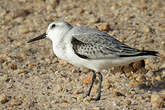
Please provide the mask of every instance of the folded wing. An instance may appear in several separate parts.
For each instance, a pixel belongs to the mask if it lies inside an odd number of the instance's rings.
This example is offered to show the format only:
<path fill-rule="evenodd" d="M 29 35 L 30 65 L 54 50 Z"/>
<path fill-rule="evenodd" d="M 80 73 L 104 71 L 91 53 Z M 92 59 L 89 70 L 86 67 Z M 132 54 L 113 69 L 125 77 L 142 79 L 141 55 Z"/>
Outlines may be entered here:
<path fill-rule="evenodd" d="M 77 34 L 73 35 L 72 42 L 71 42 L 73 46 L 74 52 L 79 56 L 83 58 L 94 59 L 105 59 L 109 58 L 124 57 L 133 57 L 138 56 L 151 55 L 156 56 L 157 52 L 151 51 L 141 51 L 137 49 L 132 48 L 124 44 L 112 37 L 105 33 L 101 33 L 98 31 L 90 33 L 85 33 Z"/>

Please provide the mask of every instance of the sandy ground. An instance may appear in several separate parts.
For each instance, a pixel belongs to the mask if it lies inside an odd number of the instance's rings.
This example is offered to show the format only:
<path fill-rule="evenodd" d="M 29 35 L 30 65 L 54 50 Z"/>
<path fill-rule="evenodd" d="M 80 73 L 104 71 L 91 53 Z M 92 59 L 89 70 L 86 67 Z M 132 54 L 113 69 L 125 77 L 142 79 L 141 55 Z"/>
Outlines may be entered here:
<path fill-rule="evenodd" d="M 28 40 L 37 36 L 45 32 L 49 23 L 55 20 L 64 20 L 75 26 L 84 25 L 92 28 L 96 28 L 106 32 L 127 45 L 140 49 L 152 50 L 160 52 L 163 55 L 165 55 L 165 0 L 0 0 L 0 110 L 80 110 L 148 110 L 165 109 L 165 57 L 148 59 L 122 67 L 111 68 L 102 72 L 104 79 L 102 87 L 102 96 L 100 101 L 92 101 L 90 97 L 94 97 L 97 92 L 97 87 L 98 81 L 96 81 L 91 96 L 84 99 L 81 97 L 87 92 L 91 79 L 91 71 L 87 69 L 81 69 L 71 65 L 59 59 L 53 54 L 52 45 L 51 40 L 43 40 L 29 44 L 27 42 Z"/>

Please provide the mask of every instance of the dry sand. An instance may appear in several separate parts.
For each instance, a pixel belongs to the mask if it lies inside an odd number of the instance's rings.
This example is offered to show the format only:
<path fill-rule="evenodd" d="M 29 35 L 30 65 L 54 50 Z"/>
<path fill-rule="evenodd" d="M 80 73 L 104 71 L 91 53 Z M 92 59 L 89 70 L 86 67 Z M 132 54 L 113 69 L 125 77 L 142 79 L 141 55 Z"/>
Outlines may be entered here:
<path fill-rule="evenodd" d="M 102 96 L 100 101 L 93 101 L 89 98 L 94 97 L 97 91 L 97 80 L 91 94 L 91 96 L 84 99 L 81 97 L 87 92 L 91 79 L 91 71 L 87 69 L 80 69 L 65 62 L 59 59 L 53 54 L 52 45 L 51 40 L 43 40 L 29 44 L 26 44 L 28 40 L 37 36 L 46 31 L 48 24 L 55 20 L 64 20 L 75 26 L 83 25 L 103 30 L 122 42 L 139 49 L 154 50 L 159 52 L 165 56 L 165 0 L 0 0 L 0 110 L 148 110 L 165 109 L 165 57 L 150 59 L 138 62 L 122 67 L 111 68 L 102 72 L 104 79 L 102 87 Z"/>

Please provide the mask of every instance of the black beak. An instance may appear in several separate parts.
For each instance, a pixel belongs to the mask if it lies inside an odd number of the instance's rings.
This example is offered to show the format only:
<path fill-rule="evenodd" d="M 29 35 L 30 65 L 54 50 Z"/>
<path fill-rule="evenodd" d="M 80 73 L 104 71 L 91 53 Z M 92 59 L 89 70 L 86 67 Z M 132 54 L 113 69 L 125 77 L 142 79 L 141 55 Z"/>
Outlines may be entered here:
<path fill-rule="evenodd" d="M 43 39 L 47 37 L 46 35 L 48 34 L 44 33 L 43 34 L 37 37 L 32 39 L 27 42 L 28 43 L 38 40 Z"/>

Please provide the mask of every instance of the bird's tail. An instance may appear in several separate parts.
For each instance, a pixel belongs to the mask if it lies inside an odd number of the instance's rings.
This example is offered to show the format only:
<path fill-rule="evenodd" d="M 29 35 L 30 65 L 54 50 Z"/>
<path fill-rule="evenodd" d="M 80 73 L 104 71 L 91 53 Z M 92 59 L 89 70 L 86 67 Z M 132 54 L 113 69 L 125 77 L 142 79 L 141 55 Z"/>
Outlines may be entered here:
<path fill-rule="evenodd" d="M 139 52 L 139 56 L 159 56 L 160 54 L 158 52 L 154 51 L 149 51 L 143 50 L 143 52 L 142 50 L 140 54 Z"/>
<path fill-rule="evenodd" d="M 157 52 L 155 51 L 139 50 L 139 52 L 135 54 L 129 55 L 120 55 L 120 57 L 139 57 L 137 56 L 142 57 L 156 57 L 161 55 Z"/>

